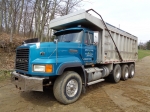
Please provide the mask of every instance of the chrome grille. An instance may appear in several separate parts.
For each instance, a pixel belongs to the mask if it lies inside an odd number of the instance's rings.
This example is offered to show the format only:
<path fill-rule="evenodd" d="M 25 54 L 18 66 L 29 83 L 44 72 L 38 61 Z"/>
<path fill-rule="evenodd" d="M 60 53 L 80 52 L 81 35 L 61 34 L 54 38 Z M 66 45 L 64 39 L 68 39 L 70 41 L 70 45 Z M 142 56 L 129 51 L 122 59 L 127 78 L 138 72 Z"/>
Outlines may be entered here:
<path fill-rule="evenodd" d="M 17 49 L 16 56 L 16 67 L 15 65 L 16 69 L 26 71 L 28 71 L 29 55 L 29 49 L 25 48 L 27 49 Z"/>

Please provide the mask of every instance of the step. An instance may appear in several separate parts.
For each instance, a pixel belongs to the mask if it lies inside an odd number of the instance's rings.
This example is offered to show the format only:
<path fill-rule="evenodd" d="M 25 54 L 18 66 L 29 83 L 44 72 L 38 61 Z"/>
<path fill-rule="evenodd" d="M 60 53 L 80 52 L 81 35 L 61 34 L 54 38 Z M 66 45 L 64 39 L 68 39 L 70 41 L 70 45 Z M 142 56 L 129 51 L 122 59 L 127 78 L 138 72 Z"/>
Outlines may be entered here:
<path fill-rule="evenodd" d="M 104 81 L 106 80 L 104 79 L 100 79 L 98 80 L 97 80 L 90 82 L 87 83 L 88 86 L 91 85 Z"/>

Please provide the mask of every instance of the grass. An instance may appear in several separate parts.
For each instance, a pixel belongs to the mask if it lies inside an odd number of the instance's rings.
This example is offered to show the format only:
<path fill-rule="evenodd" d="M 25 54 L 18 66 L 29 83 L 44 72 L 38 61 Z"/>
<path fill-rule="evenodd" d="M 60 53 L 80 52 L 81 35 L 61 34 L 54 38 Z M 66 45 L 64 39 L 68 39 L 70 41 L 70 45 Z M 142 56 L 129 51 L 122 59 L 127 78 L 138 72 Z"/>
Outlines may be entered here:
<path fill-rule="evenodd" d="M 6 71 L 2 70 L 4 71 L 0 70 L 0 81 L 7 80 L 5 79 L 10 79 L 11 75 L 10 76 L 10 71 Z"/>
<path fill-rule="evenodd" d="M 150 50 L 138 50 L 138 59 L 141 59 L 147 56 L 150 56 Z"/>

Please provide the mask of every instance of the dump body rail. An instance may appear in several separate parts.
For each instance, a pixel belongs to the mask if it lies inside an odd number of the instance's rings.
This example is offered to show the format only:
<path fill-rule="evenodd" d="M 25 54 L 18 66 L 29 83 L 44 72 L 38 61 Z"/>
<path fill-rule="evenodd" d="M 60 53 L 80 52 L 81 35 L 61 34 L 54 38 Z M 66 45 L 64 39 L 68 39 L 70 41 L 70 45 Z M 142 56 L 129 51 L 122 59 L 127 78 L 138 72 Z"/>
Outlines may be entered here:
<path fill-rule="evenodd" d="M 99 13 L 92 9 L 90 9 L 85 12 L 93 11 L 98 15 L 99 15 L 103 23 L 106 28 L 106 29 L 108 32 L 115 46 L 115 48 L 118 54 L 121 61 L 123 61 L 122 57 L 115 42 L 109 30 L 102 17 Z"/>

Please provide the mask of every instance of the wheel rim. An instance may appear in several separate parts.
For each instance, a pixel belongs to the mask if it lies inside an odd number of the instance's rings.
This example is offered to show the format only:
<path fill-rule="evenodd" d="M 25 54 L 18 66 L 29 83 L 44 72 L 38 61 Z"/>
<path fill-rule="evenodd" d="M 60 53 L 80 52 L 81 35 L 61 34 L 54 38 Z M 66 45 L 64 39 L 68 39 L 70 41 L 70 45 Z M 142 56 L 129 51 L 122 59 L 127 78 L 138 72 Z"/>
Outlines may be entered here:
<path fill-rule="evenodd" d="M 121 75 L 120 70 L 118 67 L 117 71 L 116 78 L 120 78 Z"/>
<path fill-rule="evenodd" d="M 126 67 L 125 74 L 125 78 L 128 78 L 129 75 L 128 70 Z"/>
<path fill-rule="evenodd" d="M 71 97 L 75 96 L 78 90 L 78 82 L 74 79 L 72 79 L 67 83 L 66 88 L 66 94 L 70 97 Z"/>
<path fill-rule="evenodd" d="M 131 72 L 131 76 L 134 76 L 134 69 L 132 68 Z"/>

